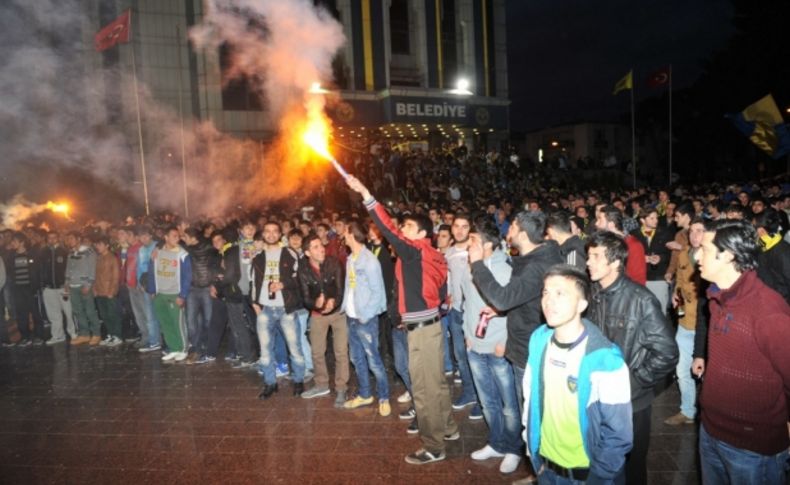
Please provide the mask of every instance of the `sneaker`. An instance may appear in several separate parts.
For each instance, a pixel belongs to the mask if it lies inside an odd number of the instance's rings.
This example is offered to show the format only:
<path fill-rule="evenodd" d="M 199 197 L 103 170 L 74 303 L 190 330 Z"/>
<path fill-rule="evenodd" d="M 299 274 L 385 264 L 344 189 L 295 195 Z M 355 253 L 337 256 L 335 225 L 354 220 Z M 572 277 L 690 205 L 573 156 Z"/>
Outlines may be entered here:
<path fill-rule="evenodd" d="M 197 365 L 209 363 L 214 361 L 216 359 L 210 358 L 204 355 L 199 357 L 193 362 L 193 364 Z"/>
<path fill-rule="evenodd" d="M 371 396 L 367 398 L 364 398 L 360 396 L 356 396 L 354 399 L 346 401 L 344 404 L 344 409 L 353 409 L 364 406 L 372 404 L 374 402 L 374 398 Z"/>
<path fill-rule="evenodd" d="M 198 354 L 194 352 L 189 352 L 187 358 L 185 362 L 188 365 L 193 365 L 199 359 Z"/>
<path fill-rule="evenodd" d="M 64 343 L 66 340 L 64 336 L 63 338 L 55 339 L 57 338 L 52 338 L 46 341 L 46 345 L 50 346 L 55 345 L 62 343 Z"/>
<path fill-rule="evenodd" d="M 412 399 L 411 395 L 409 391 L 405 391 L 404 393 L 400 395 L 397 399 L 397 402 L 402 404 L 410 402 Z"/>
<path fill-rule="evenodd" d="M 35 338 L 32 340 L 32 344 L 35 346 L 43 346 L 45 343 L 43 339 L 39 338 Z"/>
<path fill-rule="evenodd" d="M 176 355 L 175 356 L 173 359 L 174 361 L 179 362 L 185 361 L 188 355 L 186 352 L 175 352 Z"/>
<path fill-rule="evenodd" d="M 203 357 L 206 361 L 206 363 L 213 363 L 216 361 L 216 357 L 214 356 L 205 356 Z M 199 363 L 203 363 L 201 362 L 196 362 Z"/>
<path fill-rule="evenodd" d="M 274 384 L 265 384 L 258 396 L 259 400 L 263 400 L 267 399 L 271 396 L 278 391 L 278 387 L 276 383 Z"/>
<path fill-rule="evenodd" d="M 448 370 L 444 372 L 446 378 L 447 377 L 451 377 L 453 375 L 454 371 L 452 370 Z"/>
<path fill-rule="evenodd" d="M 71 345 L 80 345 L 87 344 L 90 342 L 91 338 L 87 336 L 76 336 L 78 337 L 72 339 L 71 341 Z"/>
<path fill-rule="evenodd" d="M 128 343 L 135 343 L 140 341 L 140 337 L 128 337 L 124 339 L 123 342 Z"/>
<path fill-rule="evenodd" d="M 337 408 L 344 408 L 344 406 L 346 399 L 346 391 L 344 390 L 339 390 L 341 391 L 336 391 L 336 398 L 334 403 L 334 407 Z"/>
<path fill-rule="evenodd" d="M 476 404 L 475 398 L 469 398 L 462 395 L 458 399 L 453 402 L 452 407 L 453 410 L 461 410 L 469 406 Z"/>
<path fill-rule="evenodd" d="M 479 404 L 475 404 L 475 405 L 472 409 L 469 414 L 469 419 L 473 421 L 475 421 L 482 420 L 484 416 L 483 415 L 482 410 Z"/>
<path fill-rule="evenodd" d="M 505 474 L 509 474 L 514 472 L 518 467 L 521 461 L 521 456 L 516 454 L 506 453 L 501 463 L 499 468 L 501 473 Z"/>
<path fill-rule="evenodd" d="M 161 350 L 161 345 L 156 344 L 154 345 L 147 345 L 137 350 L 141 353 L 148 353 L 157 351 Z M 71 343 L 74 344 L 74 342 Z"/>
<path fill-rule="evenodd" d="M 410 434 L 416 434 L 419 432 L 419 428 L 417 419 L 416 418 L 411 421 L 411 422 L 407 428 L 407 433 Z"/>
<path fill-rule="evenodd" d="M 225 360 L 228 361 L 234 361 L 239 360 L 239 356 L 235 353 L 234 352 L 230 352 L 225 355 Z"/>
<path fill-rule="evenodd" d="M 102 341 L 101 337 L 97 335 L 98 336 L 92 336 L 89 341 L 88 344 L 91 346 L 98 346 L 101 342 Z"/>
<path fill-rule="evenodd" d="M 390 403 L 388 399 L 383 399 L 379 401 L 379 412 L 380 416 L 384 417 L 388 417 L 391 413 L 391 408 Z"/>
<path fill-rule="evenodd" d="M 415 465 L 419 465 L 426 464 L 443 460 L 447 457 L 444 452 L 436 454 L 430 452 L 424 449 L 420 449 L 410 454 L 405 457 L 406 464 L 407 463 Z"/>
<path fill-rule="evenodd" d="M 686 424 L 694 424 L 694 419 L 688 417 L 681 413 L 677 413 L 677 414 L 670 417 L 664 420 L 664 424 L 672 426 L 676 426 Z"/>
<path fill-rule="evenodd" d="M 28 347 L 32 345 L 32 341 L 28 339 L 23 339 L 19 341 L 17 345 L 19 347 Z"/>
<path fill-rule="evenodd" d="M 111 347 L 115 347 L 119 346 L 123 344 L 123 341 L 119 338 L 114 336 L 107 338 L 108 342 L 104 346 Z"/>
<path fill-rule="evenodd" d="M 476 461 L 480 461 L 487 460 L 491 458 L 501 458 L 506 455 L 497 451 L 487 444 L 482 448 L 471 453 L 470 457 Z"/>
<path fill-rule="evenodd" d="M 110 341 L 111 341 L 112 338 L 109 334 L 105 339 L 101 340 L 98 345 L 101 346 L 107 346 Z"/>
<path fill-rule="evenodd" d="M 457 431 L 455 432 L 444 436 L 444 441 L 456 441 L 460 439 L 460 433 L 461 432 Z"/>
<path fill-rule="evenodd" d="M 239 360 L 234 363 L 230 366 L 234 369 L 246 369 L 252 367 L 254 364 L 254 362 Z"/>
<path fill-rule="evenodd" d="M 16 347 L 17 344 L 13 342 L 7 341 L 9 342 L 3 342 L 2 345 L 3 347 L 8 348 Z"/>
<path fill-rule="evenodd" d="M 162 361 L 166 362 L 174 360 L 179 353 L 177 352 L 170 352 L 161 357 Z"/>
<path fill-rule="evenodd" d="M 408 409 L 400 413 L 399 414 L 399 419 L 403 420 L 407 420 L 414 419 L 416 416 L 416 411 L 413 407 L 409 407 Z"/>
<path fill-rule="evenodd" d="M 462 384 L 462 380 L 460 376 L 459 371 L 455 371 L 453 375 L 453 381 L 455 385 L 459 385 Z"/>
<path fill-rule="evenodd" d="M 325 396 L 330 394 L 330 391 L 328 387 L 321 387 L 317 386 L 301 393 L 301 397 L 305 399 L 310 399 Z"/>
<path fill-rule="evenodd" d="M 276 376 L 277 378 L 286 377 L 289 375 L 289 367 L 287 363 L 280 363 L 276 364 Z"/>

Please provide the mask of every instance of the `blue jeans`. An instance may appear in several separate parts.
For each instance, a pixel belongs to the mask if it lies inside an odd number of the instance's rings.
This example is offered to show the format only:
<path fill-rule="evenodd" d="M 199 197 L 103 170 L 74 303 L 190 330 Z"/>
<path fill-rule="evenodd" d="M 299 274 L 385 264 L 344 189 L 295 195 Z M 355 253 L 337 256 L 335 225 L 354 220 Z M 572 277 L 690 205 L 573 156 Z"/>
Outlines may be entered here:
<path fill-rule="evenodd" d="M 453 347 L 453 351 L 462 382 L 462 391 L 461 398 L 462 402 L 467 402 L 471 400 L 478 401 L 477 396 L 473 382 L 467 354 L 463 328 L 463 312 L 451 309 L 448 315 L 450 331 L 452 337 Z"/>
<path fill-rule="evenodd" d="M 747 450 L 734 447 L 709 435 L 702 424 L 699 433 L 699 447 L 701 464 L 702 480 L 703 485 L 753 484 L 772 485 L 785 485 L 788 468 L 788 451 L 784 450 L 775 455 L 769 456 L 763 455 Z"/>
<path fill-rule="evenodd" d="M 154 312 L 153 299 L 152 295 L 144 291 L 144 309 L 148 332 L 148 342 L 149 346 L 158 346 L 162 344 L 160 326 L 159 322 Z"/>
<path fill-rule="evenodd" d="M 198 288 L 192 287 L 187 297 L 186 306 L 186 312 L 189 343 L 192 351 L 200 353 L 201 355 L 206 353 L 207 348 L 208 326 L 211 321 L 212 309 L 212 301 L 209 287 L 203 288 Z"/>
<path fill-rule="evenodd" d="M 407 331 L 404 329 L 393 328 L 392 329 L 393 353 L 393 357 L 395 370 L 399 377 L 402 379 L 407 390 L 411 393 L 412 389 L 411 381 L 409 371 L 409 359 L 408 348 Z"/>
<path fill-rule="evenodd" d="M 304 356 L 306 369 L 313 370 L 313 365 L 311 348 L 307 337 L 307 333 L 309 324 L 308 322 L 309 312 L 304 309 L 296 310 L 296 315 L 299 326 L 299 333 L 301 340 L 302 351 Z"/>
<path fill-rule="evenodd" d="M 525 369 L 511 363 L 514 375 L 517 402 L 519 407 L 519 416 L 523 416 L 524 397 L 523 390 L 523 380 L 525 372 Z"/>
<path fill-rule="evenodd" d="M 445 372 L 454 372 L 454 364 L 451 355 L 450 351 L 449 346 L 450 335 L 448 335 L 449 329 L 449 317 L 450 316 L 446 315 L 441 318 L 442 329 L 442 333 L 444 344 L 445 357 L 444 360 L 444 366 Z"/>
<path fill-rule="evenodd" d="M 276 383 L 275 361 L 273 357 L 275 336 L 278 328 L 281 330 L 287 344 L 287 348 L 291 358 L 293 381 L 297 383 L 302 383 L 304 379 L 305 363 L 301 347 L 301 340 L 298 334 L 298 324 L 296 318 L 296 313 L 286 313 L 283 307 L 278 308 L 263 306 L 257 317 L 257 331 L 261 350 L 260 363 L 263 368 L 263 379 L 265 384 L 272 385 Z"/>
<path fill-rule="evenodd" d="M 355 369 L 359 386 L 358 396 L 365 398 L 371 397 L 371 390 L 369 372 L 373 373 L 376 379 L 377 395 L 380 400 L 385 400 L 389 398 L 387 375 L 378 348 L 378 317 L 376 316 L 366 322 L 362 322 L 355 318 L 348 318 L 350 357 Z"/>
<path fill-rule="evenodd" d="M 679 359 L 676 368 L 676 372 L 681 398 L 680 412 L 687 417 L 693 419 L 696 414 L 696 384 L 691 373 L 692 357 L 694 345 L 695 331 L 688 330 L 678 325 L 675 339 L 677 343 L 679 351 Z"/>
<path fill-rule="evenodd" d="M 482 354 L 470 349 L 467 353 L 470 367 L 484 416 L 489 428 L 489 435 L 488 444 L 499 453 L 509 453 L 521 456 L 522 441 L 521 436 L 521 420 L 517 401 L 513 371 L 508 361 L 503 357 L 499 357 L 493 354 Z"/>

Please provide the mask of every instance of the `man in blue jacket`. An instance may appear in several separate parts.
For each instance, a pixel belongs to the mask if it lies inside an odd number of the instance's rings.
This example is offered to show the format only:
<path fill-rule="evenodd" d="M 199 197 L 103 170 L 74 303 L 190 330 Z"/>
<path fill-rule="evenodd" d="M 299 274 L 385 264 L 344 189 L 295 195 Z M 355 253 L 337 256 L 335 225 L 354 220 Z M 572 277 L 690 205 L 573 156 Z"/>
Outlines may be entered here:
<path fill-rule="evenodd" d="M 618 347 L 604 337 L 595 325 L 581 318 L 591 296 L 590 282 L 586 274 L 577 268 L 565 264 L 552 266 L 545 275 L 541 304 L 547 323 L 534 331 L 530 339 L 527 365 L 523 383 L 525 401 L 523 418 L 527 451 L 541 483 L 551 484 L 592 483 L 624 483 L 626 453 L 631 449 L 633 437 L 629 371 Z"/>

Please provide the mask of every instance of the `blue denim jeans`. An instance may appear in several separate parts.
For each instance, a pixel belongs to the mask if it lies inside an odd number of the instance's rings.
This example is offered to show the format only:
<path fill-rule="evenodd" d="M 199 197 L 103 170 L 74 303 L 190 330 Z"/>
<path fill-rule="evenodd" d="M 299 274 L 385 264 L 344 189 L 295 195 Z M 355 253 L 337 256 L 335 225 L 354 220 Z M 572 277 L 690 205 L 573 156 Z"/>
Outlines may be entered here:
<path fill-rule="evenodd" d="M 313 368 L 312 354 L 310 345 L 308 340 L 307 333 L 309 324 L 308 322 L 309 312 L 304 309 L 296 310 L 296 315 L 299 326 L 298 328 L 301 341 L 301 346 L 305 361 L 305 368 L 312 370 Z"/>
<path fill-rule="evenodd" d="M 298 334 L 298 325 L 295 312 L 289 314 L 281 307 L 276 308 L 264 306 L 257 317 L 257 331 L 261 350 L 260 363 L 263 368 L 263 379 L 265 384 L 271 385 L 276 383 L 276 377 L 274 353 L 274 347 L 275 335 L 278 328 L 281 330 L 287 344 L 287 348 L 291 358 L 293 382 L 302 383 L 304 379 L 305 363 L 301 346 L 301 340 Z"/>
<path fill-rule="evenodd" d="M 192 287 L 187 297 L 186 306 L 187 327 L 189 343 L 191 351 L 200 353 L 202 355 L 206 353 L 207 349 L 208 327 L 211 321 L 212 309 L 212 300 L 209 287 L 203 288 L 198 288 Z"/>
<path fill-rule="evenodd" d="M 378 345 L 378 317 L 376 316 L 366 322 L 362 322 L 355 318 L 348 318 L 349 330 L 349 340 L 350 356 L 356 372 L 359 388 L 358 393 L 360 397 L 367 398 L 372 396 L 369 373 L 373 373 L 376 379 L 376 387 L 378 399 L 383 400 L 390 398 L 386 371 L 380 356 Z"/>
<path fill-rule="evenodd" d="M 393 328 L 392 329 L 393 353 L 393 357 L 395 370 L 399 377 L 402 379 L 407 390 L 411 393 L 412 389 L 411 381 L 409 371 L 409 361 L 408 346 L 407 331 L 404 329 Z"/>
<path fill-rule="evenodd" d="M 477 394 L 473 382 L 467 354 L 466 346 L 463 329 L 463 312 L 452 309 L 448 314 L 450 331 L 452 338 L 453 352 L 462 382 L 462 392 L 461 396 L 462 402 L 467 402 L 471 400 L 478 402 Z"/>
<path fill-rule="evenodd" d="M 687 417 L 693 419 L 696 414 L 696 384 L 691 373 L 692 357 L 694 345 L 695 331 L 688 330 L 678 325 L 675 339 L 677 343 L 679 351 L 679 359 L 676 368 L 676 372 L 681 398 L 680 412 Z"/>
<path fill-rule="evenodd" d="M 503 357 L 499 357 L 493 354 L 482 354 L 470 349 L 467 353 L 471 371 L 484 416 L 489 428 L 488 444 L 498 452 L 521 455 L 522 442 L 521 437 L 521 420 L 517 401 L 513 371 L 509 362 Z"/>
<path fill-rule="evenodd" d="M 450 337 L 449 332 L 449 317 L 450 316 L 446 315 L 441 318 L 442 329 L 442 336 L 443 336 L 445 356 L 444 361 L 444 366 L 445 372 L 453 372 L 455 367 L 450 351 L 449 346 Z"/>
<path fill-rule="evenodd" d="M 785 485 L 788 469 L 788 451 L 784 450 L 775 455 L 769 456 L 763 455 L 747 450 L 734 447 L 709 435 L 702 424 L 699 433 L 699 447 L 703 485 L 753 484 L 772 485 Z"/>

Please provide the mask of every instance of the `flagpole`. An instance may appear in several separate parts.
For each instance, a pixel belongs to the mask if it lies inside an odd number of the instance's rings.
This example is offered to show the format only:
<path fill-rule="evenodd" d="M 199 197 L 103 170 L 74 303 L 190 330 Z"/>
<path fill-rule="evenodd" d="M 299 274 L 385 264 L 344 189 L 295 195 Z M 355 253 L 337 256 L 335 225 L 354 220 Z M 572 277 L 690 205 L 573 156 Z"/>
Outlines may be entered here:
<path fill-rule="evenodd" d="M 634 87 L 632 81 L 632 86 L 630 91 L 631 115 L 631 123 L 632 145 L 632 160 L 633 182 L 633 187 L 636 191 L 636 151 L 635 128 L 635 119 L 634 96 Z M 633 68 L 630 73 L 633 77 Z"/>
<path fill-rule="evenodd" d="M 150 215 L 149 197 L 148 192 L 143 140 L 142 134 L 140 105 L 138 84 L 136 72 L 136 67 L 134 42 L 130 43 L 132 55 L 132 64 L 134 87 L 134 92 L 135 96 L 138 134 L 142 180 L 146 215 Z"/>
<path fill-rule="evenodd" d="M 669 181 L 667 187 L 672 186 L 672 63 L 669 66 Z"/>
<path fill-rule="evenodd" d="M 180 138 L 181 148 L 182 170 L 183 195 L 184 199 L 185 218 L 189 218 L 187 178 L 184 135 L 184 125 L 182 101 L 182 77 L 181 44 L 180 29 L 178 25 L 176 28 L 178 64 L 178 98 L 180 125 Z"/>

